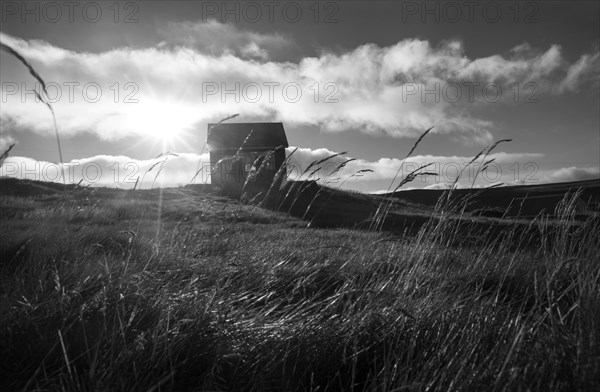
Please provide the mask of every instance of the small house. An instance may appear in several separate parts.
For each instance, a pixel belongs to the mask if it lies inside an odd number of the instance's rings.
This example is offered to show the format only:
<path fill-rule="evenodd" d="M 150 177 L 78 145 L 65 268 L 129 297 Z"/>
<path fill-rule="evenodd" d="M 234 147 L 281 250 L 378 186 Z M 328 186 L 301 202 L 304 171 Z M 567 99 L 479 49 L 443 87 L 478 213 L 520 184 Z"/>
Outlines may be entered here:
<path fill-rule="evenodd" d="M 207 140 L 210 156 L 210 163 L 213 170 L 213 184 L 216 183 L 214 175 L 222 179 L 228 178 L 233 175 L 241 181 L 247 176 L 257 158 L 271 152 L 268 156 L 267 161 L 261 163 L 263 175 L 262 181 L 271 181 L 285 161 L 285 148 L 289 147 L 283 125 L 280 121 L 275 123 L 232 123 L 208 124 Z M 240 162 L 242 167 L 228 167 L 228 165 L 221 165 L 218 169 L 227 173 L 215 173 L 218 162 L 225 158 L 231 158 L 235 156 L 236 160 L 229 160 L 233 162 Z"/>

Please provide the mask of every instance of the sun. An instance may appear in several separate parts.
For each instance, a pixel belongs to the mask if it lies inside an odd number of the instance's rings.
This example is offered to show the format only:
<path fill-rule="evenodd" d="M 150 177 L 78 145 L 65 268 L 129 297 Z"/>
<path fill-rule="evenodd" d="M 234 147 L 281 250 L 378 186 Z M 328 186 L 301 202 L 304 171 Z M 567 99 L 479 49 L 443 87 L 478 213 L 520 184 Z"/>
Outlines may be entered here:
<path fill-rule="evenodd" d="M 171 126 L 164 126 L 148 127 L 144 133 L 144 140 L 151 142 L 153 146 L 159 149 L 161 153 L 171 152 L 175 152 L 188 144 L 185 137 L 185 131 L 182 129 Z"/>
<path fill-rule="evenodd" d="M 158 104 L 141 104 L 129 113 L 131 117 L 132 126 L 136 129 L 141 141 L 149 141 L 156 145 L 160 146 L 163 152 L 187 146 L 186 137 L 186 131 L 189 127 L 190 121 L 189 116 L 182 107 L 182 105 L 172 104 L 162 102 Z"/>
<path fill-rule="evenodd" d="M 194 146 L 189 142 L 193 139 L 191 125 L 197 122 L 190 111 L 185 109 L 185 105 L 163 103 L 140 103 L 127 107 L 127 109 L 119 117 L 118 125 L 131 134 L 130 143 L 126 150 L 133 150 L 141 148 L 147 149 L 150 156 L 168 152 L 175 153 L 194 150 Z"/>
<path fill-rule="evenodd" d="M 153 124 L 148 124 L 144 131 L 144 138 L 149 139 L 155 142 L 162 143 L 171 143 L 178 139 L 181 132 L 181 130 L 173 128 L 166 123 L 163 127 L 158 123 Z"/>

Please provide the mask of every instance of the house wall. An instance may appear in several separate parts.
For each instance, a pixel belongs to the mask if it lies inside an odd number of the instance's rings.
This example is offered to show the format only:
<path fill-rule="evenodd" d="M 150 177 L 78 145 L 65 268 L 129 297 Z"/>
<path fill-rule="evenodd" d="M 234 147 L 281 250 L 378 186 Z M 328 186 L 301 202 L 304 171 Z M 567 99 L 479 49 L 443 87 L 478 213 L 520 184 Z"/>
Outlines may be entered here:
<path fill-rule="evenodd" d="M 235 156 L 238 150 L 219 150 L 210 152 L 211 170 L 211 178 L 218 177 L 221 183 L 226 177 L 231 181 L 239 181 L 243 183 L 255 160 L 260 156 L 273 150 L 246 150 L 237 155 L 241 158 L 241 162 L 228 159 L 225 165 L 221 165 L 218 169 L 222 173 L 217 173 L 216 163 L 221 159 Z M 285 160 L 285 149 L 278 149 L 270 157 L 266 165 L 267 170 L 261 170 L 261 178 L 258 178 L 257 181 L 264 182 L 270 182 L 273 178 Z M 216 183 L 213 179 L 211 183 Z M 237 162 L 235 166 L 233 162 Z"/>

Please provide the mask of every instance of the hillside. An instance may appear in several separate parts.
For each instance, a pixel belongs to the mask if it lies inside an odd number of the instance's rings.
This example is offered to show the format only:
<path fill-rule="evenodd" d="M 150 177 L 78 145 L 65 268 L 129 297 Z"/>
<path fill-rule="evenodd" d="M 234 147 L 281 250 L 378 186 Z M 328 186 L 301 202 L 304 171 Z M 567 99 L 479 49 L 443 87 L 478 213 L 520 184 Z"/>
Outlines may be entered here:
<path fill-rule="evenodd" d="M 600 179 L 584 181 L 548 184 L 507 186 L 484 189 L 458 189 L 453 191 L 452 200 L 471 197 L 468 210 L 473 211 L 486 209 L 500 211 L 510 217 L 533 217 L 541 213 L 553 214 L 557 206 L 566 194 L 572 194 L 580 190 L 577 214 L 586 215 L 600 212 Z M 433 207 L 444 193 L 444 190 L 407 190 L 388 195 L 399 200 L 424 207 Z"/>
<path fill-rule="evenodd" d="M 451 211 L 402 215 L 400 202 L 394 208 L 395 225 L 421 216 L 418 228 L 414 232 L 390 225 L 381 230 L 352 230 L 350 223 L 364 217 L 360 201 L 367 196 L 322 189 L 323 201 L 340 203 L 324 215 L 327 219 L 346 218 L 342 228 L 319 228 L 283 211 L 272 211 L 223 197 L 208 186 L 128 191 L 102 188 L 84 188 L 6 179 L 0 180 L 0 351 L 0 390 L 132 390 L 177 391 L 217 390 L 304 391 L 488 390 L 495 384 L 502 390 L 560 391 L 595 390 L 600 386 L 600 277 L 599 224 L 597 220 L 574 221 L 574 212 L 566 210 L 556 221 L 541 219 L 525 222 L 484 218 L 462 220 Z M 292 215 L 297 215 L 309 196 L 298 196 Z M 364 202 L 377 204 L 377 197 Z"/>

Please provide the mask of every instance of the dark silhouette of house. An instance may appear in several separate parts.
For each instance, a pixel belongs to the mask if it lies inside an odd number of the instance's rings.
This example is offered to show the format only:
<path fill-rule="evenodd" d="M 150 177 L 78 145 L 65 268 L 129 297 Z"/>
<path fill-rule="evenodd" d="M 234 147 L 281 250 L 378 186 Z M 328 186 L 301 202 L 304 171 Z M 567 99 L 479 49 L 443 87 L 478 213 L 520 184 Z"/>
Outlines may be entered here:
<path fill-rule="evenodd" d="M 213 184 L 217 176 L 223 181 L 231 177 L 238 181 L 244 181 L 255 162 L 262 156 L 259 161 L 263 168 L 261 171 L 262 175 L 260 180 L 267 182 L 272 180 L 285 161 L 285 148 L 289 147 L 283 125 L 280 121 L 276 123 L 232 123 L 208 124 L 207 141 L 210 154 L 210 163 L 213 170 Z M 220 161 L 224 161 L 228 164 L 216 165 Z M 217 169 L 222 173 L 215 173 Z M 227 159 L 234 157 L 236 159 Z"/>

